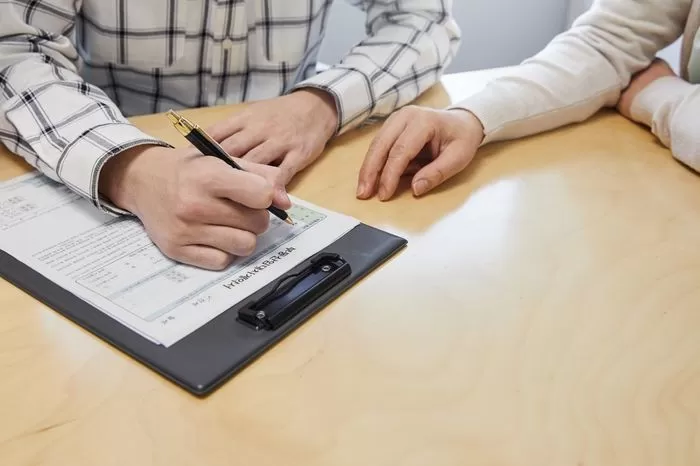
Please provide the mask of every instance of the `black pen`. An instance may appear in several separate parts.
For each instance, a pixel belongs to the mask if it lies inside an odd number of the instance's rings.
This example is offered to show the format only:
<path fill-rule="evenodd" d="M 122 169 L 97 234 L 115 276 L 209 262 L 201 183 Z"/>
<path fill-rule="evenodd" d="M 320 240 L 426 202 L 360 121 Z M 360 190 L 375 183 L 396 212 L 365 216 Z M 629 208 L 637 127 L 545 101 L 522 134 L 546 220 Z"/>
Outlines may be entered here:
<path fill-rule="evenodd" d="M 235 162 L 224 150 L 219 144 L 197 125 L 189 121 L 172 110 L 169 110 L 166 115 L 178 131 L 204 155 L 213 156 L 218 158 L 226 163 L 233 168 L 244 171 L 242 167 Z M 274 206 L 270 206 L 267 210 L 280 219 L 291 225 L 295 224 L 285 211 Z"/>

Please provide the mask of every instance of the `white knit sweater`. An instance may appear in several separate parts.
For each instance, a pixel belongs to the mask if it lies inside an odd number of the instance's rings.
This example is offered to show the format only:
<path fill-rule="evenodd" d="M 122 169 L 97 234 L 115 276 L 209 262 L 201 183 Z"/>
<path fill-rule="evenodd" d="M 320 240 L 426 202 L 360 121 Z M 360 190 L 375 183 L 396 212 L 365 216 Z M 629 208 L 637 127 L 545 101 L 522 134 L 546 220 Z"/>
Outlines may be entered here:
<path fill-rule="evenodd" d="M 664 145 L 670 148 L 677 159 L 700 172 L 700 84 L 688 83 L 688 64 L 700 23 L 700 0 L 598 0 L 590 10 L 575 21 L 571 29 L 555 38 L 543 51 L 514 68 L 508 75 L 492 82 L 482 91 L 454 106 L 471 111 L 480 119 L 485 129 L 484 143 L 530 135 L 586 119 L 605 106 L 615 106 L 622 91 L 627 87 L 633 74 L 646 68 L 659 51 L 672 43 L 684 34 L 681 67 L 683 79 L 663 78 L 656 81 L 637 96 L 632 105 L 633 119 L 648 126 Z"/>

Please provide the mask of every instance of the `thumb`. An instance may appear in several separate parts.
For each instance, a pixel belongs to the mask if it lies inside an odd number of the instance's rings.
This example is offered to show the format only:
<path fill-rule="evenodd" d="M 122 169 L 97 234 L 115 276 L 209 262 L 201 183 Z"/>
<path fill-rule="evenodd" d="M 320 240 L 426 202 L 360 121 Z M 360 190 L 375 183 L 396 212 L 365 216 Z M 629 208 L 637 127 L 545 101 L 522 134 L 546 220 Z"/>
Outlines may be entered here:
<path fill-rule="evenodd" d="M 246 171 L 256 174 L 262 177 L 274 187 L 273 205 L 285 210 L 291 207 L 292 204 L 286 191 L 284 179 L 281 169 L 276 167 L 252 162 L 241 159 L 236 159 L 237 163 Z"/>
<path fill-rule="evenodd" d="M 412 189 L 415 196 L 420 196 L 430 191 L 466 168 L 475 155 L 476 149 L 462 144 L 451 144 L 446 147 L 438 156 L 434 161 L 424 167 L 413 177 L 412 184 Z"/>
<path fill-rule="evenodd" d="M 282 208 L 280 209 L 286 210 L 292 207 L 292 203 L 284 187 L 275 187 L 275 193 L 273 197 L 273 204 L 277 207 Z"/>

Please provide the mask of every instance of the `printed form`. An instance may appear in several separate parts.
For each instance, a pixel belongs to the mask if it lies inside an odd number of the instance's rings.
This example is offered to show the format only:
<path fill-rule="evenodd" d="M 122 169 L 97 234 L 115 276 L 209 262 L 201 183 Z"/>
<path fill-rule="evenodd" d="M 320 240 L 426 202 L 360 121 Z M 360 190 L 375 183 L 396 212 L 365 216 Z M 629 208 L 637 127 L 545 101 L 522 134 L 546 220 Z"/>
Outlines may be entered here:
<path fill-rule="evenodd" d="M 138 220 L 130 217 L 114 217 L 98 211 L 87 201 L 65 187 L 35 172 L 0 184 L 0 246 L 6 252 L 63 288 L 155 343 L 170 346 L 336 240 L 358 224 L 356 219 L 322 209 L 292 197 L 294 205 L 288 212 L 296 224 L 291 226 L 272 216 L 268 231 L 259 237 L 257 248 L 251 256 L 237 259 L 227 270 L 217 272 L 204 270 L 175 262 L 165 257 L 151 241 Z"/>

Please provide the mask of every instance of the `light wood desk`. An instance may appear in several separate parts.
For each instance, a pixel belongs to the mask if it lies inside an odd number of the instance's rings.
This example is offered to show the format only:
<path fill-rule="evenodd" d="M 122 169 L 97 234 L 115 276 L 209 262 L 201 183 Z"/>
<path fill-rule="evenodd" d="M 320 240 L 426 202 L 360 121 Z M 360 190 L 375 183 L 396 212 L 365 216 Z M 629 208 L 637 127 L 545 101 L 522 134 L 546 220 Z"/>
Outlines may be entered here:
<path fill-rule="evenodd" d="M 647 131 L 609 112 L 588 123 L 518 142 L 487 147 L 468 171 L 429 197 L 416 201 L 405 188 L 399 198 L 387 203 L 354 199 L 356 174 L 375 129 L 366 129 L 339 139 L 323 159 L 292 183 L 293 194 L 408 237 L 409 247 L 208 398 L 197 400 L 9 285 L 0 281 L 0 465 L 114 466 L 245 465 L 303 466 L 630 465 L 700 465 L 700 177 L 678 165 Z M 478 89 L 494 72 L 449 76 L 421 102 L 439 107 Z M 179 145 L 183 142 L 162 116 L 135 119 L 138 125 Z M 0 174 L 4 179 L 26 170 L 16 159 L 1 155 Z M 221 108 L 193 112 L 199 122 L 208 123 L 226 114 Z"/>

